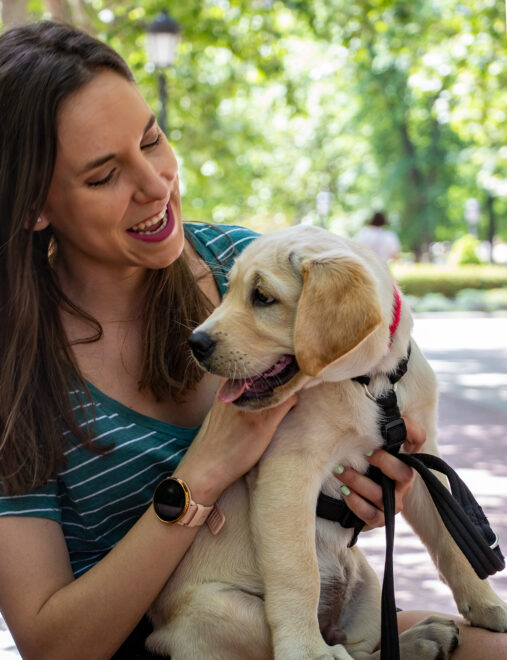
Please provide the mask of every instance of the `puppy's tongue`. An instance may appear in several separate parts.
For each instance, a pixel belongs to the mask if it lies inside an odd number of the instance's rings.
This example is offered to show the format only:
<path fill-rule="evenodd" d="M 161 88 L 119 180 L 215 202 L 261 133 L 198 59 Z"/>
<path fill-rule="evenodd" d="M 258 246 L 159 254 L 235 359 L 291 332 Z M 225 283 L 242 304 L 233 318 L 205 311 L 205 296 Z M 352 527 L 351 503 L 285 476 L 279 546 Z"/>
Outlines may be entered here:
<path fill-rule="evenodd" d="M 224 403 L 232 402 L 239 398 L 247 388 L 248 379 L 237 379 L 233 380 L 228 380 L 223 384 L 218 393 L 218 400 Z"/>
<path fill-rule="evenodd" d="M 227 380 L 218 392 L 218 400 L 225 403 L 232 402 L 236 400 L 247 390 L 260 387 L 265 390 L 268 386 L 265 382 L 267 379 L 275 376 L 282 372 L 285 367 L 293 361 L 293 356 L 289 355 L 283 355 L 273 366 L 259 376 L 242 379 L 233 379 Z M 261 385 L 264 381 L 264 387 Z"/>

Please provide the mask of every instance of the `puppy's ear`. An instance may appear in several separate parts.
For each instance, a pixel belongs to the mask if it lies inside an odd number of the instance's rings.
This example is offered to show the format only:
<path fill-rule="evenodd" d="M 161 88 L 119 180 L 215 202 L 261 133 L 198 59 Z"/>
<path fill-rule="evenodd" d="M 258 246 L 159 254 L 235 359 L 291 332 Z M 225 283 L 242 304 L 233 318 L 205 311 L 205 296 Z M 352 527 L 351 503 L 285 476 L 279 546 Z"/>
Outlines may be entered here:
<path fill-rule="evenodd" d="M 327 366 L 350 351 L 369 335 L 383 321 L 375 284 L 363 266 L 359 263 L 347 257 L 335 258 L 330 257 L 325 259 L 311 259 L 302 263 L 300 269 L 303 279 L 303 288 L 298 306 L 295 326 L 294 343 L 297 362 L 304 373 L 315 376 Z"/>

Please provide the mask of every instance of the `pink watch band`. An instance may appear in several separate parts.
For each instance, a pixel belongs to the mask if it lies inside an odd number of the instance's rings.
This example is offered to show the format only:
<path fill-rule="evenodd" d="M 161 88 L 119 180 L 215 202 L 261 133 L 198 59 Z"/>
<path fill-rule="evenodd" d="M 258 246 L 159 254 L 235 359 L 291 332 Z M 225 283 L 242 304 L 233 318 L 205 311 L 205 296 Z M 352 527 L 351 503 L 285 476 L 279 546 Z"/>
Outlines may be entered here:
<path fill-rule="evenodd" d="M 206 522 L 212 534 L 215 535 L 221 530 L 225 522 L 225 517 L 224 515 L 217 505 L 210 506 L 206 506 L 195 503 L 193 500 L 190 500 L 188 510 L 181 520 L 179 520 L 177 524 L 179 524 L 190 527 L 195 527 L 203 525 Z"/>

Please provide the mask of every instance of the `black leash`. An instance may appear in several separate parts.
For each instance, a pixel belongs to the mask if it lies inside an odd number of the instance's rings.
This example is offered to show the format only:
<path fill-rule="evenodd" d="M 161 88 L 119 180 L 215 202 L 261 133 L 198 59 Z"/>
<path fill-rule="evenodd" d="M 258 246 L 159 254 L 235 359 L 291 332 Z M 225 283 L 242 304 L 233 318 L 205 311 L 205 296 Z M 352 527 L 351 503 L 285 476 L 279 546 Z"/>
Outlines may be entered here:
<path fill-rule="evenodd" d="M 400 362 L 396 371 L 388 376 L 393 388 L 375 399 L 368 389 L 370 380 L 367 375 L 352 379 L 363 385 L 368 396 L 375 401 L 382 411 L 380 427 L 385 449 L 416 470 L 422 477 L 445 526 L 479 577 L 483 579 L 505 568 L 505 561 L 498 544 L 498 538 L 491 528 L 483 511 L 466 485 L 451 467 L 440 458 L 427 454 L 399 454 L 400 447 L 406 439 L 406 428 L 397 404 L 395 384 L 406 373 L 410 351 L 410 345 L 407 357 Z M 393 557 L 395 519 L 395 483 L 375 467 L 371 465 L 366 474 L 382 486 L 385 520 L 386 550 L 382 591 L 381 640 L 381 660 L 400 660 L 394 584 Z M 354 529 L 354 534 L 349 546 L 354 545 L 365 523 L 352 513 L 342 500 L 337 500 L 321 493 L 317 503 L 317 516 L 338 522 L 344 527 Z M 437 470 L 445 474 L 449 481 L 451 493 L 430 470 Z"/>
<path fill-rule="evenodd" d="M 458 546 L 466 557 L 480 579 L 485 579 L 489 576 L 505 569 L 505 560 L 500 549 L 498 537 L 490 526 L 488 520 L 483 511 L 466 485 L 451 467 L 440 458 L 429 454 L 399 454 L 398 458 L 419 472 L 427 487 L 444 524 Z M 450 485 L 451 493 L 441 482 L 430 470 L 436 470 L 446 475 Z"/>

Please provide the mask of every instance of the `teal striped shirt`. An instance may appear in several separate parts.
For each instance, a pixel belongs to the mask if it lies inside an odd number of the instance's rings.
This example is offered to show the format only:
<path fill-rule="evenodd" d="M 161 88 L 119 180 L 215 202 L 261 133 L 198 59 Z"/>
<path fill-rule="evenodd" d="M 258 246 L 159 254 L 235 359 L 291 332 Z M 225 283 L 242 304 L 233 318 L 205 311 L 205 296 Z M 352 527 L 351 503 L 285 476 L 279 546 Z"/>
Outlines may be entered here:
<path fill-rule="evenodd" d="M 61 524 L 70 555 L 72 568 L 76 577 L 84 573 L 103 557 L 123 537 L 149 506 L 155 485 L 162 479 L 172 473 L 199 429 L 174 426 L 133 411 L 89 384 L 91 400 L 85 398 L 85 393 L 79 390 L 71 391 L 77 422 L 84 425 L 94 418 L 92 441 L 98 445 L 112 446 L 111 451 L 101 455 L 92 453 L 73 441 L 69 431 L 69 447 L 66 452 L 67 465 L 41 489 L 19 496 L 5 497 L 0 495 L 0 515 L 32 516 L 52 519 Z M 235 255 L 245 247 L 257 234 L 244 228 L 231 226 L 214 226 L 192 223 L 185 225 L 186 234 L 202 257 L 212 269 L 221 293 L 225 291 L 228 271 Z"/>

